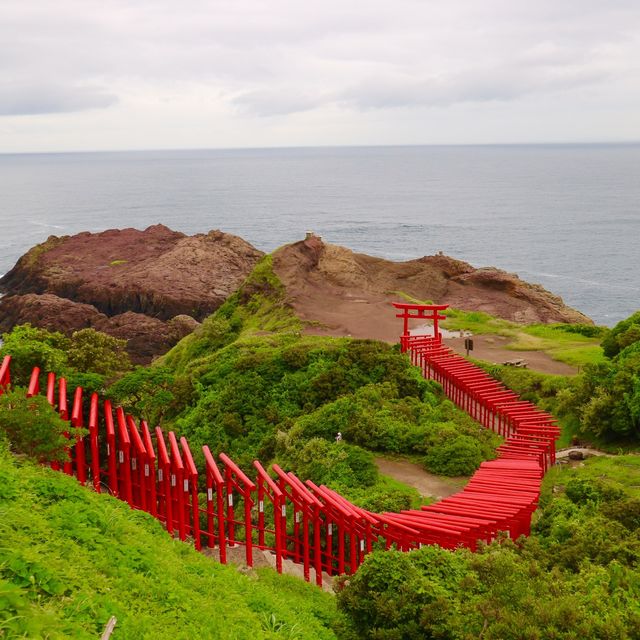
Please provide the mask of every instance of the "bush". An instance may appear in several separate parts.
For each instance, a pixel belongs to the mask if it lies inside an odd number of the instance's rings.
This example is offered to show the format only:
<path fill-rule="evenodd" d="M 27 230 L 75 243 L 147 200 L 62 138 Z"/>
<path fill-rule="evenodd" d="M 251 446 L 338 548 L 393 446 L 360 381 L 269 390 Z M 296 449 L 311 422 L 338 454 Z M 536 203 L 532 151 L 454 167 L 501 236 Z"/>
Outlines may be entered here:
<path fill-rule="evenodd" d="M 64 449 L 69 443 L 64 434 L 69 428 L 69 423 L 61 419 L 55 410 L 50 406 L 45 397 L 41 396 L 27 398 L 25 389 L 16 388 L 0 395 L 0 431 L 8 442 L 11 451 L 18 454 L 25 454 L 40 462 L 63 461 L 68 457 Z M 74 430 L 74 434 L 86 435 L 86 430 Z"/>
<path fill-rule="evenodd" d="M 481 448 L 477 440 L 465 435 L 457 435 L 449 440 L 445 440 L 431 446 L 424 460 L 425 467 L 434 474 L 450 476 L 470 475 L 477 469 L 484 458 Z"/>
<path fill-rule="evenodd" d="M 67 351 L 68 366 L 80 372 L 89 372 L 110 377 L 117 372 L 125 371 L 131 368 L 131 363 L 126 350 L 127 340 L 118 339 L 90 328 L 86 328 L 72 334 Z"/>
<path fill-rule="evenodd" d="M 34 367 L 40 367 L 42 371 L 52 371 L 62 375 L 67 369 L 67 357 L 66 353 L 70 345 L 70 340 L 61 333 L 57 332 L 51 332 L 33 327 L 29 324 L 14 327 L 12 331 L 2 335 L 3 344 L 0 350 L 0 361 L 4 355 L 11 355 L 11 369 L 13 383 L 19 385 L 27 385 L 32 371 Z"/>
<path fill-rule="evenodd" d="M 596 338 L 604 336 L 608 334 L 608 330 L 606 327 L 576 323 L 577 324 L 561 324 L 553 325 L 553 328 L 557 328 L 567 333 L 571 333 L 580 335 L 591 338 Z"/>
<path fill-rule="evenodd" d="M 605 356 L 613 358 L 622 350 L 635 342 L 640 341 L 640 310 L 626 319 L 620 322 L 607 334 L 602 342 L 602 345 Z"/>
<path fill-rule="evenodd" d="M 332 486 L 365 487 L 374 485 L 379 475 L 372 454 L 359 447 L 342 442 L 338 443 L 319 438 L 301 439 L 299 430 L 295 429 L 290 434 L 281 436 L 278 443 L 278 461 L 288 470 L 292 471 L 302 478 L 311 480 L 318 484 L 326 484 Z"/>
<path fill-rule="evenodd" d="M 117 339 L 92 329 L 85 329 L 73 333 L 71 338 L 59 333 L 33 327 L 29 324 L 15 326 L 11 332 L 2 335 L 3 344 L 0 350 L 0 359 L 7 354 L 12 356 L 11 366 L 12 378 L 15 384 L 27 386 L 33 368 L 38 367 L 44 372 L 53 372 L 60 376 L 68 376 L 75 372 L 90 373 L 107 377 L 111 377 L 130 368 L 129 358 L 125 350 L 126 341 Z"/>

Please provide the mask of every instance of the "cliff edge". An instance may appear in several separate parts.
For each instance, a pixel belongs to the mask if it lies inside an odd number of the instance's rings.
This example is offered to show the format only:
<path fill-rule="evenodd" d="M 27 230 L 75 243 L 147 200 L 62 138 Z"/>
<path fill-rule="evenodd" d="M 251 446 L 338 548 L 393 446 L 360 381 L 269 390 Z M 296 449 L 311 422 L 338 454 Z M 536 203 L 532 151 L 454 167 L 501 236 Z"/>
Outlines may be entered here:
<path fill-rule="evenodd" d="M 142 231 L 134 229 L 110 230 L 95 234 L 87 232 L 65 237 L 52 236 L 23 255 L 16 264 L 0 281 L 0 291 L 6 295 L 0 301 L 0 331 L 6 331 L 16 324 L 30 322 L 34 325 L 67 332 L 90 327 L 129 341 L 128 349 L 135 362 L 147 362 L 155 355 L 163 353 L 205 317 L 217 309 L 249 274 L 263 253 L 239 237 L 218 231 L 190 236 L 156 224 Z"/>
<path fill-rule="evenodd" d="M 319 237 L 311 235 L 304 240 L 283 247 L 274 253 L 274 271 L 285 286 L 288 302 L 300 318 L 314 324 L 308 331 L 324 334 L 372 338 L 390 341 L 397 340 L 400 325 L 389 305 L 392 300 L 402 300 L 400 292 L 418 300 L 427 300 L 470 311 L 480 311 L 519 323 L 545 323 L 560 322 L 593 324 L 587 316 L 565 305 L 562 299 L 538 285 L 525 282 L 517 276 L 493 267 L 476 268 L 465 262 L 443 255 L 428 256 L 404 262 L 396 262 L 357 253 L 340 246 L 324 243 Z"/>

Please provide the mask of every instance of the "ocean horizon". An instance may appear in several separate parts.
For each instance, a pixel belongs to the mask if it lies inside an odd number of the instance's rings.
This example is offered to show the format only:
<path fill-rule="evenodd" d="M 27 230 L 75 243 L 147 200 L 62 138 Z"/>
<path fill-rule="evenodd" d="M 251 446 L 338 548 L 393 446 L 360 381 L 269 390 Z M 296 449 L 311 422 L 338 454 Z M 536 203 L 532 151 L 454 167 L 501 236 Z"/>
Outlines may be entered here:
<path fill-rule="evenodd" d="M 217 229 L 239 235 L 266 252 L 299 239 L 310 229 L 330 242 L 361 252 L 394 260 L 406 260 L 441 252 L 476 266 L 493 266 L 513 272 L 529 282 L 539 283 L 599 323 L 611 326 L 640 308 L 640 274 L 637 245 L 640 229 L 640 144 L 564 144 L 348 147 L 304 147 L 249 149 L 84 152 L 0 154 L 0 186 L 3 196 L 0 231 L 0 274 L 7 272 L 24 252 L 49 236 L 127 227 L 143 228 L 159 223 L 190 234 Z"/>

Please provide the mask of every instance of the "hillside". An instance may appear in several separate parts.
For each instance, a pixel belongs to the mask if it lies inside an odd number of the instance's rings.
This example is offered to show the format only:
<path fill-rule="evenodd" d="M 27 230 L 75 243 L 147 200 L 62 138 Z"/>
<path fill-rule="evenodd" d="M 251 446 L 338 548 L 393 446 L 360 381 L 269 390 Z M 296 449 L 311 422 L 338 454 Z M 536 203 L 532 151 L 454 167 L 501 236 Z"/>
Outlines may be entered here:
<path fill-rule="evenodd" d="M 311 323 L 309 332 L 377 339 L 395 342 L 399 333 L 399 324 L 390 308 L 390 302 L 406 296 L 416 300 L 429 301 L 469 311 L 481 311 L 497 317 L 521 323 L 543 323 L 558 322 L 591 324 L 591 320 L 579 312 L 564 305 L 562 299 L 539 286 L 522 281 L 517 276 L 492 267 L 477 269 L 466 263 L 444 255 L 428 256 L 405 262 L 395 262 L 356 253 L 346 248 L 325 243 L 316 236 L 309 236 L 306 240 L 284 246 L 273 254 L 274 271 L 286 290 L 287 301 L 302 320 Z"/>
<path fill-rule="evenodd" d="M 208 442 L 214 450 L 227 450 L 243 465 L 255 455 L 339 488 L 354 501 L 375 510 L 408 508 L 412 495 L 385 484 L 373 468 L 371 451 L 418 456 L 427 467 L 450 473 L 450 462 L 469 464 L 468 474 L 498 443 L 444 398 L 438 385 L 424 379 L 397 350 L 381 342 L 301 335 L 299 321 L 287 303 L 287 291 L 272 269 L 273 259 L 265 257 L 237 293 L 154 366 L 130 372 L 108 389 L 108 394 L 134 412 L 188 436 L 193 445 Z M 2 568 L 5 622 L 29 637 L 96 637 L 111 614 L 121 619 L 121 637 L 304 638 L 353 638 L 331 601 L 266 571 L 246 576 L 214 564 L 171 539 L 150 518 L 104 496 L 92 495 L 63 476 L 2 455 L 0 470 L 0 532 L 5 546 Z M 338 605 L 362 638 L 465 638 L 629 638 L 636 637 L 640 624 L 637 608 L 639 541 L 637 457 L 588 461 L 585 466 L 549 473 L 530 539 L 517 545 L 506 542 L 482 546 L 476 556 L 463 549 L 452 553 L 430 545 L 411 554 L 372 552 L 338 597 Z M 607 336 L 614 359 L 610 367 L 636 367 L 636 324 L 630 321 Z M 539 394 L 561 390 L 560 381 L 541 381 Z M 576 388 L 576 399 L 599 396 Z M 538 383 L 533 376 L 523 385 L 532 392 Z M 339 445 L 333 440 L 337 429 L 346 437 Z M 586 369 L 588 382 L 600 369 Z M 36 332 L 31 341 L 51 339 Z"/>
<path fill-rule="evenodd" d="M 236 640 L 268 638 L 330 639 L 337 637 L 333 629 L 341 626 L 333 597 L 299 580 L 263 568 L 245 576 L 232 566 L 223 566 L 194 551 L 192 547 L 170 538 L 155 519 L 109 496 L 96 494 L 78 485 L 77 480 L 9 455 L 4 444 L 0 446 L 0 637 L 98 639 L 111 615 L 119 619 L 112 639 L 164 638 Z"/>

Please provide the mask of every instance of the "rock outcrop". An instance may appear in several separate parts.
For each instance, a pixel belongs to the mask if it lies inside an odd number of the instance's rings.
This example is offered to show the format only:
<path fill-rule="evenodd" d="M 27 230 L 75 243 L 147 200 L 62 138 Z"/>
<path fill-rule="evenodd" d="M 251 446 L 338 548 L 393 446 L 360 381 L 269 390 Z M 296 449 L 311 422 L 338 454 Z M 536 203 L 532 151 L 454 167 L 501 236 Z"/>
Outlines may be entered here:
<path fill-rule="evenodd" d="M 91 327 L 128 340 L 128 349 L 135 362 L 148 362 L 153 356 L 164 352 L 198 322 L 219 307 L 229 295 L 235 291 L 263 254 L 241 238 L 218 231 L 190 236 L 173 231 L 162 225 L 155 225 L 142 231 L 134 229 L 110 230 L 95 234 L 85 232 L 73 236 L 51 237 L 22 256 L 13 269 L 0 280 L 0 292 L 7 294 L 0 301 L 0 329 L 7 330 L 16 324 L 30 322 L 37 326 L 69 332 L 82 328 Z"/>
<path fill-rule="evenodd" d="M 24 322 L 68 333 L 88 326 L 126 340 L 133 362 L 145 363 L 164 352 L 193 329 L 239 287 L 263 254 L 239 237 L 217 231 L 189 236 L 158 224 L 143 231 L 128 229 L 50 238 L 23 255 L 14 268 L 0 280 L 0 292 L 7 294 L 0 301 L 0 332 Z M 388 302 L 402 298 L 400 292 L 416 299 L 447 303 L 456 308 L 482 311 L 517 322 L 592 322 L 586 316 L 564 305 L 562 300 L 540 286 L 521 281 L 516 275 L 491 267 L 478 269 L 465 262 L 440 254 L 403 262 L 394 262 L 350 251 L 310 235 L 306 240 L 287 245 L 274 253 L 272 266 L 286 289 L 286 301 L 301 319 L 310 323 L 312 332 L 396 341 L 400 326 Z"/>
<path fill-rule="evenodd" d="M 325 326 L 312 328 L 314 332 L 391 340 L 397 339 L 399 322 L 389 310 L 389 301 L 401 299 L 400 292 L 419 300 L 427 300 L 470 311 L 481 311 L 520 323 L 550 322 L 593 323 L 589 318 L 565 305 L 561 298 L 547 291 L 543 287 L 520 280 L 518 276 L 492 267 L 478 269 L 465 262 L 440 254 L 403 262 L 394 262 L 354 252 L 346 248 L 325 243 L 319 237 L 311 236 L 305 240 L 283 247 L 274 254 L 274 270 L 286 288 L 288 301 L 301 318 Z"/>

